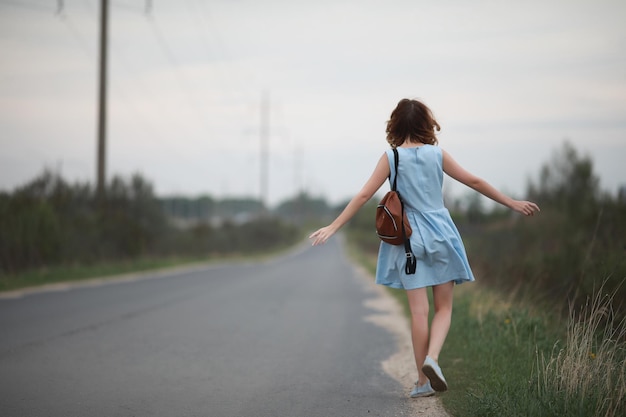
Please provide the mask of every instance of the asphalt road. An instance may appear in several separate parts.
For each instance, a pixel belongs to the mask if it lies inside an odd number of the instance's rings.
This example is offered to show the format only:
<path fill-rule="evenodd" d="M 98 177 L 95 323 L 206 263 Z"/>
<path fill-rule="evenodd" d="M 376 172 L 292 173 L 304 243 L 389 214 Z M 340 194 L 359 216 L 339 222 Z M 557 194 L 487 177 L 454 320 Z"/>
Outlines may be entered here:
<path fill-rule="evenodd" d="M 346 259 L 335 240 L 324 246 L 304 249 L 270 261 L 207 267 L 201 270 L 182 272 L 140 280 L 30 294 L 14 299 L 0 299 L 0 416 L 238 416 L 342 416 L 405 416 L 410 412 L 405 388 L 384 373 L 380 363 L 395 351 L 394 339 L 387 331 L 363 320 L 371 312 L 363 303 L 371 295 Z"/>

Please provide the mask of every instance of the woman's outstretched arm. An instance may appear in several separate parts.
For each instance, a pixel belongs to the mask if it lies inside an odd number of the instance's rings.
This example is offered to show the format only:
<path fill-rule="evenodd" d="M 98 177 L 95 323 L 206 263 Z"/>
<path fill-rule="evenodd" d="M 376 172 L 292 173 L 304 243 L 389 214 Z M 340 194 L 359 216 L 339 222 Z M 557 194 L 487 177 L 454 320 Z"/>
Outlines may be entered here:
<path fill-rule="evenodd" d="M 323 244 L 354 216 L 363 205 L 372 198 L 388 177 L 390 173 L 390 168 L 386 153 L 380 158 L 372 174 L 361 190 L 355 195 L 342 212 L 331 224 L 316 231 L 309 236 L 313 245 Z"/>
<path fill-rule="evenodd" d="M 532 216 L 536 212 L 541 211 L 535 203 L 527 201 L 515 200 L 507 196 L 496 189 L 487 182 L 462 168 L 447 152 L 443 150 L 443 169 L 446 174 L 458 181 L 475 190 L 489 198 L 513 210 L 528 216 Z"/>

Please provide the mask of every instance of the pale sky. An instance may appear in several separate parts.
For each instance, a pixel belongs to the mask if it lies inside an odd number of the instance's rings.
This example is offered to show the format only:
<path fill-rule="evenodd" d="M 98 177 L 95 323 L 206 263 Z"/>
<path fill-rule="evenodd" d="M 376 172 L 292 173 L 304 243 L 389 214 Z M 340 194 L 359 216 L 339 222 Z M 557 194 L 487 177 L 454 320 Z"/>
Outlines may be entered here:
<path fill-rule="evenodd" d="M 626 3 L 622 0 L 438 1 L 348 0 L 153 0 L 149 13 L 144 0 L 120 0 L 110 2 L 110 58 L 107 175 L 142 173 L 161 196 L 209 194 L 217 198 L 259 196 L 261 96 L 267 91 L 270 105 L 269 204 L 274 205 L 302 189 L 335 203 L 348 199 L 362 187 L 386 147 L 384 126 L 397 102 L 404 97 L 421 99 L 430 106 L 442 127 L 439 143 L 463 166 L 514 197 L 523 197 L 528 178 L 536 179 L 540 168 L 566 140 L 592 159 L 603 189 L 615 193 L 626 180 Z M 66 179 L 95 182 L 99 0 L 65 0 L 60 15 L 55 0 L 0 0 L 0 190 L 8 191 L 31 180 L 46 167 L 59 170 Z M 455 196 L 466 193 L 462 185 L 446 182 L 447 191 Z"/>

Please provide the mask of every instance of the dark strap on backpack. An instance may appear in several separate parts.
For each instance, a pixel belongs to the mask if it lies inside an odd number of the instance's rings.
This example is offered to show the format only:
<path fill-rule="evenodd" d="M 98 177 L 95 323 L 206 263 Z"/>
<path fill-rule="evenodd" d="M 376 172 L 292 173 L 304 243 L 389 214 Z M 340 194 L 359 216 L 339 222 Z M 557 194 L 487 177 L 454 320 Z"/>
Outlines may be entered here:
<path fill-rule="evenodd" d="M 401 215 L 402 221 L 401 221 L 403 237 L 404 237 L 404 245 L 406 258 L 405 271 L 406 274 L 409 275 L 415 274 L 417 264 L 415 255 L 413 254 L 412 249 L 410 243 L 410 238 L 406 236 L 404 221 L 404 204 L 399 192 L 397 192 L 397 179 L 398 175 L 399 155 L 397 150 L 394 146 L 393 150 L 394 154 L 395 169 L 395 173 L 392 185 L 392 191 L 396 191 L 400 200 L 401 206 Z"/>
<path fill-rule="evenodd" d="M 397 191 L 397 180 L 398 172 L 399 156 L 398 152 L 396 148 L 393 148 L 394 158 L 394 163 L 395 173 L 393 182 L 391 187 L 392 191 Z"/>

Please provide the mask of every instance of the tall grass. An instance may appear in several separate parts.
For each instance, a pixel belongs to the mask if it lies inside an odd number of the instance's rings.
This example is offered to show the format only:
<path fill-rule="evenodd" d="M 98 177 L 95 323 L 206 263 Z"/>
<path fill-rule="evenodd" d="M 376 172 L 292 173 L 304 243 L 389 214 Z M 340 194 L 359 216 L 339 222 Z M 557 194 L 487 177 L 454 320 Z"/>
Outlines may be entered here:
<path fill-rule="evenodd" d="M 588 417 L 603 416 L 626 416 L 626 322 L 615 317 L 611 308 L 613 298 L 598 291 L 582 309 L 571 311 L 569 318 L 561 320 L 538 308 L 521 304 L 484 287 L 472 284 L 459 287 L 456 291 L 452 326 L 440 360 L 450 386 L 449 392 L 441 396 L 444 405 L 453 416 L 495 416 L 554 417 L 561 416 Z"/>
<path fill-rule="evenodd" d="M 548 358 L 542 354 L 537 354 L 537 394 L 543 403 L 548 404 L 559 405 L 564 415 L 573 416 L 626 416 L 626 319 L 616 320 L 612 308 L 614 296 L 604 295 L 600 289 L 578 313 L 572 309 L 569 318 L 566 344 L 559 348 L 557 344 Z"/>
<path fill-rule="evenodd" d="M 455 305 L 451 329 L 440 359 L 451 389 L 440 397 L 448 412 L 454 416 L 499 417 L 503 416 L 544 417 L 570 416 L 585 417 L 599 416 L 614 417 L 626 415 L 626 321 L 617 319 L 612 309 L 614 295 L 607 296 L 599 289 L 579 311 L 572 309 L 568 318 L 561 318 L 542 308 L 517 301 L 513 295 L 507 296 L 479 284 L 463 284 L 455 290 Z M 374 273 L 375 258 L 351 247 L 351 256 Z M 401 300 L 408 315 L 405 291 L 391 290 L 392 294 Z"/>

